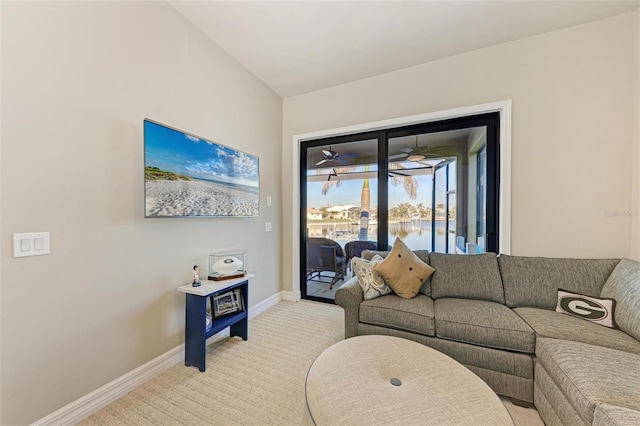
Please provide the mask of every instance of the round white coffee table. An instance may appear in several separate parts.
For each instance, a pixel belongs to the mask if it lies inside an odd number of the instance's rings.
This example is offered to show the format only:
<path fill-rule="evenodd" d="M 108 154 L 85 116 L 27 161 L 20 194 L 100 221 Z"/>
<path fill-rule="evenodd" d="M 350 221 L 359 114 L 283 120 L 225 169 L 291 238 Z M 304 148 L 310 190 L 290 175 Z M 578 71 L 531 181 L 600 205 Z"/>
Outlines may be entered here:
<path fill-rule="evenodd" d="M 461 364 L 446 355 L 417 342 L 389 336 L 370 335 L 353 337 L 334 344 L 319 355 L 308 371 L 305 387 L 307 405 L 310 416 L 316 425 L 497 425 L 514 425 L 510 415 L 498 397 L 485 382 Z"/>

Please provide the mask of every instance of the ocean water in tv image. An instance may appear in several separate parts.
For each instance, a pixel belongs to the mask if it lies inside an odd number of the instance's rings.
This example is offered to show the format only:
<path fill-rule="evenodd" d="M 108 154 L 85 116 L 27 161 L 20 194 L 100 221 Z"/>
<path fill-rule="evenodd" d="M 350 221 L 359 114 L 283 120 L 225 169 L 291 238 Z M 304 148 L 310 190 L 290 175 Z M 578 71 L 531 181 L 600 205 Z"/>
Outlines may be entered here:
<path fill-rule="evenodd" d="M 258 157 L 145 120 L 145 187 L 146 217 L 215 216 L 259 216 L 259 190 Z"/>

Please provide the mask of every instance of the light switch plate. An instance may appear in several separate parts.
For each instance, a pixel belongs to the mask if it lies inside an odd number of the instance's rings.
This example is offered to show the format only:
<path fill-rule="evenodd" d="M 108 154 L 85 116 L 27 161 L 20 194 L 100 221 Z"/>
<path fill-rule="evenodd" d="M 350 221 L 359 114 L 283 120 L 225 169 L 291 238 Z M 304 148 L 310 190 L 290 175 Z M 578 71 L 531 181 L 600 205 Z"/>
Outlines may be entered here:
<path fill-rule="evenodd" d="M 271 232 L 272 230 L 272 223 L 270 222 L 265 222 L 265 232 Z"/>
<path fill-rule="evenodd" d="M 30 256 L 45 255 L 50 253 L 50 236 L 49 232 L 40 232 L 36 233 L 19 233 L 13 234 L 14 239 L 13 250 L 13 258 Z"/>

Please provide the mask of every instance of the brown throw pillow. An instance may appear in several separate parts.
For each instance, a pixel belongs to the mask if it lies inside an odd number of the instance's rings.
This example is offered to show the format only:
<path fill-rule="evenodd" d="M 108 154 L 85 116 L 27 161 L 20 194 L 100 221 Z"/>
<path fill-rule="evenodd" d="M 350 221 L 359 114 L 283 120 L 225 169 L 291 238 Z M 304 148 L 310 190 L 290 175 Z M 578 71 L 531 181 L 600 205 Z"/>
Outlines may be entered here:
<path fill-rule="evenodd" d="M 417 257 L 404 243 L 400 238 L 397 238 L 391 251 L 384 261 L 374 266 L 374 270 L 383 278 L 391 289 L 399 296 L 403 298 L 411 298 L 415 297 L 423 284 L 432 274 L 435 270 Z"/>

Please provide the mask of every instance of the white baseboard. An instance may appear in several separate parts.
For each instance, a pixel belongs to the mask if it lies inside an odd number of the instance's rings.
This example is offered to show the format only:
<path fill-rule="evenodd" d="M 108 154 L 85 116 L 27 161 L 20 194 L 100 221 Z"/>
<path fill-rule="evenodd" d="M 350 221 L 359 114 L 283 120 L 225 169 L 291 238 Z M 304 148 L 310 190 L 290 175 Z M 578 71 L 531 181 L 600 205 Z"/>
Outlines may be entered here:
<path fill-rule="evenodd" d="M 50 426 L 73 425 L 77 423 L 108 405 L 162 372 L 179 363 L 184 361 L 184 343 L 176 348 L 172 349 L 139 367 L 86 395 L 35 422 L 30 426 Z M 284 292 L 280 292 L 260 302 L 249 309 L 249 320 L 272 307 L 285 298 Z M 228 336 L 230 331 L 227 329 L 209 338 L 208 342 Z"/>
<path fill-rule="evenodd" d="M 255 305 L 250 307 L 249 314 L 249 319 L 251 319 L 272 307 L 282 300 L 286 300 L 283 296 L 282 292 L 276 294 L 260 302 Z"/>
<path fill-rule="evenodd" d="M 301 296 L 300 292 L 283 291 L 281 292 L 282 296 L 282 300 L 296 302 L 300 300 Z"/>
<path fill-rule="evenodd" d="M 71 425 L 75 424 L 129 392 L 150 379 L 184 359 L 184 345 L 181 345 L 161 355 L 141 366 L 67 405 L 32 424 L 32 426 L 56 425 Z"/>

